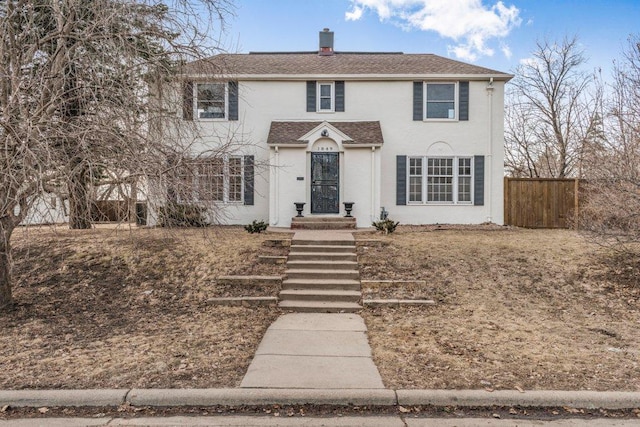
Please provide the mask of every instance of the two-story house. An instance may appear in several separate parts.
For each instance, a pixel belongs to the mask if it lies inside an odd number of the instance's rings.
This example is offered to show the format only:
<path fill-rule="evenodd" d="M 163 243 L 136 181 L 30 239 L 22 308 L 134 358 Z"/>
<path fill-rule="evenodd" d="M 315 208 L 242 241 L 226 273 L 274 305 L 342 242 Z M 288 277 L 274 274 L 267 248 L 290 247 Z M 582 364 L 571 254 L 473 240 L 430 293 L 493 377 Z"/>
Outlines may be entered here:
<path fill-rule="evenodd" d="M 204 186 L 213 190 L 203 203 L 212 203 L 225 210 L 225 223 L 246 224 L 255 219 L 267 220 L 271 226 L 288 227 L 296 213 L 294 202 L 304 203 L 304 216 L 341 216 L 345 214 L 343 202 L 352 202 L 358 227 L 367 227 L 386 210 L 391 219 L 410 224 L 503 222 L 503 111 L 504 85 L 512 75 L 430 54 L 405 54 L 398 52 L 342 52 L 334 50 L 334 34 L 326 29 L 319 34 L 319 50 L 311 52 L 279 52 L 217 55 L 207 60 L 189 64 L 183 87 L 184 95 L 183 119 L 195 121 L 205 132 L 201 145 L 204 149 L 224 142 L 225 136 L 241 139 L 247 144 L 238 144 L 238 151 L 213 159 L 193 179 L 193 187 Z"/>

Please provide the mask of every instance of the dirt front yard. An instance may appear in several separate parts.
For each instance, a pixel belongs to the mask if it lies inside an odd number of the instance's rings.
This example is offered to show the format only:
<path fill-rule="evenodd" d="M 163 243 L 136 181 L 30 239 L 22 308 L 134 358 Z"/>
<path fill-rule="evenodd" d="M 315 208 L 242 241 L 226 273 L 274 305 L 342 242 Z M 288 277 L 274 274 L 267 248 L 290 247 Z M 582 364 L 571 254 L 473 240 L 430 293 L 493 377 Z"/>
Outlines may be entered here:
<path fill-rule="evenodd" d="M 549 389 L 640 390 L 640 258 L 621 258 L 567 230 L 529 230 L 487 226 L 483 227 L 401 227 L 392 235 L 357 233 L 357 239 L 381 239 L 385 245 L 358 248 L 362 279 L 425 279 L 426 285 L 370 286 L 362 290 L 367 297 L 433 298 L 437 305 L 419 308 L 380 308 L 363 310 L 375 359 L 387 388 Z M 283 255 L 287 249 L 263 247 L 262 241 L 287 235 L 249 235 L 240 227 L 180 230 L 107 228 L 83 231 L 24 228 L 16 231 L 13 241 L 15 252 L 15 308 L 0 313 L 0 388 L 237 387 L 265 331 L 279 313 L 275 307 L 222 307 L 211 304 L 212 296 L 275 296 L 278 290 L 272 286 L 235 288 L 217 285 L 215 277 L 228 274 L 282 274 L 285 266 L 260 264 L 257 255 Z"/>
<path fill-rule="evenodd" d="M 258 255 L 280 255 L 287 250 L 261 247 L 263 239 L 279 237 L 273 234 L 250 235 L 240 227 L 176 230 L 103 227 L 85 231 L 43 228 L 17 229 L 13 239 L 16 306 L 9 311 L 0 312 L 0 389 L 42 388 L 129 388 L 234 387 L 238 385 L 267 327 L 279 314 L 274 307 L 224 307 L 213 305 L 208 299 L 223 296 L 277 296 L 277 289 L 260 287 L 236 289 L 218 286 L 214 278 L 227 274 L 282 274 L 284 267 L 257 263 Z"/>
<path fill-rule="evenodd" d="M 621 258 L 601 247 L 588 243 L 575 232 L 567 230 L 531 230 L 496 227 L 402 227 L 390 236 L 358 234 L 358 239 L 377 238 L 384 240 L 385 246 L 359 248 L 362 279 L 424 279 L 427 286 L 374 286 L 362 290 L 371 297 L 433 298 L 438 305 L 420 308 L 381 308 L 363 311 L 375 360 L 386 386 L 390 388 L 547 389 L 619 390 L 640 391 L 640 261 L 639 257 Z"/>

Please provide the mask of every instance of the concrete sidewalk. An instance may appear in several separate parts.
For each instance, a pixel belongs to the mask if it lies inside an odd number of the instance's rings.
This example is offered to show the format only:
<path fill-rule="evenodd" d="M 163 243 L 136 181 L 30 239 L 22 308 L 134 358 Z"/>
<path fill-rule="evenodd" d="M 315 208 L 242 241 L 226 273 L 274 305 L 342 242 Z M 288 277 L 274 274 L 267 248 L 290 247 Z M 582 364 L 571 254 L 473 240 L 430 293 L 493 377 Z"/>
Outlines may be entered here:
<path fill-rule="evenodd" d="M 384 389 L 382 379 L 372 359 L 371 350 L 366 337 L 366 327 L 362 318 L 355 314 L 294 313 L 281 316 L 269 327 L 241 384 L 241 388 L 333 389 Z"/>

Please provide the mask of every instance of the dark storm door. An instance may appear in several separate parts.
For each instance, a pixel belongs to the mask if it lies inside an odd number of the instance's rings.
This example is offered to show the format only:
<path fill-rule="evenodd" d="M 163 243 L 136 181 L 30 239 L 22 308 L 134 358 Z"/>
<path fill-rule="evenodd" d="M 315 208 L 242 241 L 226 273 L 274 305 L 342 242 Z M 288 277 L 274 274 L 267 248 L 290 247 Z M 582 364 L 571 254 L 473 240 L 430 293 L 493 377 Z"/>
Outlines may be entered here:
<path fill-rule="evenodd" d="M 339 166 L 338 153 L 311 153 L 311 214 L 339 213 Z"/>

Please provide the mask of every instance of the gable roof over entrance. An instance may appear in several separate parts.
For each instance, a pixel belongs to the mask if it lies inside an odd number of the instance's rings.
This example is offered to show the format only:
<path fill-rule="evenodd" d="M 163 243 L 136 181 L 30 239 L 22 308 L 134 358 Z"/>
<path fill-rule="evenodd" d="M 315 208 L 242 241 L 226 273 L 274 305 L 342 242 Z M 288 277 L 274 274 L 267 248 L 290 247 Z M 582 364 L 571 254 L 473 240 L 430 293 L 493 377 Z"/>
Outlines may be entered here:
<path fill-rule="evenodd" d="M 326 122 L 348 136 L 352 139 L 348 141 L 343 141 L 343 144 L 358 146 L 359 145 L 379 145 L 383 143 L 383 138 L 379 121 L 332 122 L 314 121 L 272 121 L 267 140 L 267 144 L 272 145 L 297 145 L 308 143 L 301 138 L 315 128 Z"/>

